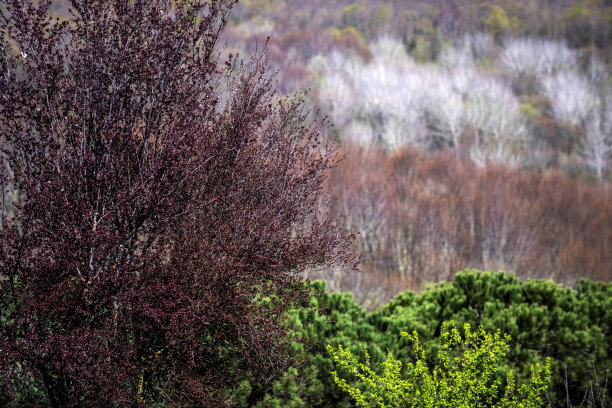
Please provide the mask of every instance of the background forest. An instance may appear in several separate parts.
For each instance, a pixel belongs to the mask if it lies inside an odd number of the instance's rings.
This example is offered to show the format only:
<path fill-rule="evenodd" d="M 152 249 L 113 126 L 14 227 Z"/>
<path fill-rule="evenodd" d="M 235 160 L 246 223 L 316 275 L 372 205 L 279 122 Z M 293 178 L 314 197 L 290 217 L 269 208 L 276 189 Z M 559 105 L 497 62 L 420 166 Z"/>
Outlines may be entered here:
<path fill-rule="evenodd" d="M 612 278 L 612 70 L 612 3 L 603 0 L 559 1 L 516 0 L 512 1 L 341 1 L 245 0 L 234 5 L 224 36 L 224 54 L 248 55 L 265 47 L 271 66 L 278 70 L 278 87 L 285 95 L 310 88 L 310 104 L 320 108 L 333 124 L 329 135 L 341 143 L 346 158 L 333 173 L 330 186 L 338 200 L 333 210 L 347 218 L 347 227 L 359 233 L 359 251 L 364 255 L 363 274 L 347 274 L 342 271 L 314 271 L 308 276 L 327 280 L 330 289 L 352 291 L 358 302 L 369 308 L 379 307 L 403 289 L 422 290 L 427 283 L 450 279 L 462 268 L 511 271 L 521 278 L 546 278 L 562 284 L 575 284 L 580 277 L 608 281 Z M 53 1 L 52 9 L 57 17 L 67 14 L 67 1 Z"/>
<path fill-rule="evenodd" d="M 544 278 L 571 285 L 581 277 L 607 281 L 612 278 L 612 88 L 610 64 L 612 60 L 612 4 L 608 1 L 307 1 L 242 1 L 234 9 L 227 39 L 231 52 L 243 52 L 264 46 L 267 35 L 271 37 L 267 47 L 271 63 L 279 69 L 280 87 L 286 94 L 300 88 L 311 88 L 312 104 L 320 107 L 334 125 L 330 134 L 342 143 L 346 156 L 330 183 L 338 199 L 334 210 L 348 218 L 348 226 L 359 233 L 359 251 L 364 254 L 363 274 L 328 271 L 313 272 L 310 276 L 327 279 L 330 289 L 352 291 L 358 302 L 370 308 L 382 305 L 401 289 L 421 290 L 426 283 L 453 279 L 454 274 L 465 267 L 512 271 L 522 278 Z"/>
<path fill-rule="evenodd" d="M 360 255 L 359 270 L 353 270 L 351 261 L 323 267 L 313 261 L 299 272 L 312 282 L 264 297 L 258 291 L 275 287 L 267 281 L 256 281 L 241 298 L 258 319 L 269 312 L 286 331 L 277 331 L 282 350 L 292 356 L 279 365 L 286 373 L 257 373 L 256 355 L 243 370 L 240 359 L 253 347 L 267 358 L 276 352 L 256 335 L 246 347 L 236 333 L 268 330 L 259 320 L 243 321 L 236 331 L 221 331 L 230 351 L 214 360 L 230 374 L 211 384 L 215 401 L 232 406 L 283 407 L 351 407 L 355 403 L 335 383 L 329 373 L 337 368 L 326 347 L 341 345 L 366 350 L 376 367 L 390 351 L 403 362 L 412 359 L 400 332 L 416 330 L 429 356 L 437 351 L 442 325 L 452 320 L 460 327 L 465 324 L 510 334 L 509 352 L 497 375 L 502 379 L 511 369 L 521 384 L 530 378 L 530 366 L 551 357 L 552 381 L 548 395 L 551 406 L 610 406 L 608 371 L 612 366 L 612 120 L 612 0 L 436 0 L 432 1 L 392 0 L 244 0 L 234 5 L 219 43 L 220 61 L 229 61 L 228 71 L 248 76 L 237 58 L 264 50 L 269 64 L 276 73 L 278 92 L 292 98 L 308 88 L 304 105 L 321 111 L 334 126 L 322 128 L 323 138 L 338 143 L 344 159 L 321 167 L 316 179 L 331 196 L 330 219 L 346 219 L 342 234 L 357 233 L 354 251 Z M 49 403 L 42 386 L 18 366 L 10 394 L 0 394 L 0 405 L 16 407 Z M 216 253 L 224 240 L 238 236 L 228 215 L 222 236 L 214 225 L 197 227 L 212 237 L 201 253 Z M 252 201 L 243 203 L 245 232 L 258 215 L 244 215 L 261 203 L 258 188 L 253 188 Z M 51 1 L 53 16 L 62 19 L 68 14 L 67 0 Z M 253 161 L 243 175 L 247 181 L 270 161 Z M 226 325 L 222 302 L 209 308 L 219 312 L 219 325 Z M 175 262 L 189 258 L 191 247 L 185 246 Z M 206 326 L 207 339 L 217 335 L 217 326 Z M 220 212 L 234 204 L 230 197 L 218 205 Z M 284 305 L 282 298 L 294 290 L 300 294 Z M 261 267 L 277 268 L 270 254 Z M 160 289 L 158 310 L 164 309 L 165 292 Z M 244 277 L 222 287 L 231 292 Z M 219 265 L 236 266 L 219 254 Z M 265 249 L 274 255 L 277 246 L 265 242 Z M 206 379 L 211 372 L 197 368 L 193 370 Z M 171 376 L 164 371 L 160 383 L 170 383 Z M 209 355 L 224 348 L 211 343 Z M 197 385 L 187 373 L 181 381 Z M 162 385 L 150 395 L 165 395 Z M 300 252 L 296 250 L 296 268 L 300 269 Z M 137 394 L 142 407 L 142 381 Z M 149 347 L 144 356 L 155 359 Z M 277 103 L 274 94 L 265 103 Z M 257 251 L 248 254 L 260 262 Z M 217 186 L 221 197 L 226 187 Z"/>
<path fill-rule="evenodd" d="M 351 406 L 325 374 L 334 369 L 324 345 L 365 345 L 376 367 L 389 349 L 406 360 L 410 350 L 404 346 L 398 332 L 416 330 L 434 349 L 442 322 L 452 319 L 506 332 L 513 338 L 509 366 L 518 371 L 521 381 L 529 378 L 529 363 L 553 357 L 552 402 L 567 406 L 564 378 L 566 374 L 573 405 L 606 406 L 603 375 L 610 369 L 610 315 L 605 304 L 610 302 L 609 286 L 581 280 L 611 281 L 612 270 L 612 2 L 600 0 L 564 1 L 482 1 L 466 0 L 416 1 L 329 1 L 255 0 L 238 3 L 234 10 L 227 37 L 231 52 L 243 53 L 266 45 L 271 63 L 279 69 L 279 86 L 284 93 L 310 87 L 312 100 L 334 124 L 330 135 L 341 143 L 346 157 L 333 172 L 329 185 L 337 197 L 333 211 L 347 218 L 347 227 L 358 232 L 358 250 L 363 256 L 362 273 L 318 269 L 307 276 L 327 280 L 327 290 L 351 292 L 351 296 L 333 295 L 313 304 L 328 316 L 307 332 L 308 363 L 293 374 L 298 382 L 278 384 L 274 396 L 267 396 L 265 406 Z M 519 279 L 542 279 L 521 284 L 514 277 L 465 272 L 453 283 L 429 288 L 428 283 L 454 280 L 457 272 L 465 268 L 512 271 Z M 595 384 L 599 372 L 600 398 L 583 399 L 588 383 Z M 406 291 L 388 303 L 393 296 L 407 288 L 419 292 L 427 288 L 421 296 Z M 377 311 L 367 314 L 352 301 L 368 309 Z M 543 280 L 574 288 L 565 290 Z M 582 320 L 587 326 L 572 327 Z"/>

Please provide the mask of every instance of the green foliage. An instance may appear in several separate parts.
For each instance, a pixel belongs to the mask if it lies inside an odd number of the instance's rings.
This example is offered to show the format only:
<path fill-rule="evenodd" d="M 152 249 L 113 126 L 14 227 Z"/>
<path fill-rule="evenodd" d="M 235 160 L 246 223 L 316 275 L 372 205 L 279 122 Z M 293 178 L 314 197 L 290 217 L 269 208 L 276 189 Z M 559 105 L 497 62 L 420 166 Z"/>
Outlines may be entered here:
<path fill-rule="evenodd" d="M 380 27 L 389 26 L 393 19 L 393 9 L 389 4 L 385 3 L 381 3 L 376 9 L 369 23 L 370 28 L 371 26 L 371 31 L 376 31 Z"/>
<path fill-rule="evenodd" d="M 597 35 L 597 31 L 598 20 L 602 17 L 601 12 L 602 2 L 598 0 L 583 0 L 581 1 L 573 2 L 569 8 L 563 13 L 563 21 L 566 26 L 570 43 L 575 46 L 583 46 L 593 44 Z"/>
<path fill-rule="evenodd" d="M 517 384 L 529 383 L 532 374 L 530 366 L 545 366 L 545 355 L 550 357 L 552 383 L 548 391 L 551 399 L 555 404 L 565 406 L 566 391 L 564 383 L 564 373 L 567 366 L 569 392 L 571 400 L 580 403 L 593 378 L 593 366 L 600 374 L 612 367 L 612 290 L 612 284 L 584 280 L 574 288 L 562 288 L 550 281 L 536 280 L 521 281 L 513 275 L 505 273 L 489 273 L 467 270 L 456 275 L 454 282 L 438 284 L 430 287 L 421 294 L 408 291 L 401 293 L 380 310 L 368 313 L 355 303 L 351 295 L 346 293 L 326 293 L 324 282 L 312 282 L 313 296 L 304 309 L 294 312 L 293 321 L 296 337 L 305 339 L 303 344 L 294 344 L 294 354 L 302 360 L 285 378 L 279 379 L 258 406 L 263 407 L 305 406 L 310 407 L 352 407 L 355 403 L 334 382 L 329 373 L 335 369 L 325 346 L 346 346 L 352 350 L 366 349 L 372 367 L 377 367 L 386 360 L 388 350 L 399 361 L 412 361 L 413 353 L 403 340 L 402 331 L 418 333 L 419 345 L 424 351 L 428 366 L 433 367 L 440 349 L 439 342 L 443 326 L 453 319 L 460 328 L 467 322 L 472 327 L 482 327 L 487 333 L 496 333 L 498 329 L 512 337 L 505 355 L 495 374 L 495 380 L 504 382 L 511 371 Z"/>
<path fill-rule="evenodd" d="M 10 383 L 14 390 L 14 394 L 10 397 L 4 393 L 0 393 L 0 406 L 7 408 L 16 408 L 28 406 L 48 406 L 49 402 L 42 382 L 35 380 L 32 375 L 19 364 L 15 364 L 13 368 L 13 379 Z M 5 378 L 0 377 L 0 381 L 6 381 Z"/>
<path fill-rule="evenodd" d="M 366 7 L 360 4 L 352 4 L 345 7 L 342 13 L 342 22 L 344 26 L 358 26 L 363 24 L 367 19 L 368 11 Z"/>
<path fill-rule="evenodd" d="M 377 374 L 371 367 L 369 354 L 364 349 L 365 363 L 351 353 L 350 349 L 338 346 L 337 352 L 332 346 L 327 346 L 337 365 L 365 386 L 366 392 L 355 386 L 351 385 L 335 371 L 331 373 L 337 385 L 354 398 L 358 406 L 367 408 L 375 405 L 383 408 L 390 407 L 447 407 L 470 408 L 476 407 L 533 408 L 542 406 L 544 393 L 550 380 L 550 365 L 548 359 L 544 370 L 539 364 L 531 366 L 531 380 L 517 389 L 513 371 L 508 371 L 505 392 L 501 394 L 501 382 L 495 377 L 499 366 L 508 349 L 509 336 L 502 336 L 499 330 L 493 334 L 487 333 L 482 328 L 472 332 L 470 325 L 465 323 L 463 338 L 454 325 L 443 324 L 439 344 L 437 363 L 432 371 L 428 366 L 424 350 L 420 342 L 416 331 L 411 334 L 402 331 L 402 336 L 412 343 L 412 351 L 416 359 L 416 363 L 407 363 L 403 371 L 401 361 L 394 358 L 393 353 L 389 351 L 386 361 L 381 364 L 382 375 Z"/>
<path fill-rule="evenodd" d="M 508 369 L 512 369 L 520 382 L 530 378 L 529 366 L 543 362 L 543 356 L 550 356 L 553 382 L 550 393 L 554 402 L 564 401 L 566 394 L 563 379 L 565 366 L 568 370 L 570 397 L 574 400 L 580 400 L 589 386 L 592 361 L 601 373 L 612 366 L 612 360 L 609 354 L 612 323 L 612 285 L 584 280 L 574 288 L 562 288 L 550 281 L 536 280 L 520 281 L 512 275 L 504 273 L 486 273 L 468 270 L 457 274 L 453 283 L 442 283 L 431 287 L 418 297 L 408 291 L 399 295 L 376 314 L 381 316 L 389 338 L 386 346 L 393 349 L 392 342 L 400 336 L 400 330 L 417 331 L 422 338 L 424 347 L 430 355 L 436 348 L 436 338 L 443 323 L 454 319 L 459 325 L 469 323 L 473 326 L 482 326 L 487 331 L 499 330 L 510 335 L 513 340 L 508 351 Z M 401 358 L 409 357 L 401 354 Z"/>
<path fill-rule="evenodd" d="M 541 118 L 541 114 L 540 113 L 535 107 L 528 103 L 524 103 L 520 105 L 520 110 L 523 115 L 529 120 L 532 121 L 536 121 L 540 119 Z"/>
<path fill-rule="evenodd" d="M 293 311 L 292 323 L 295 328 L 295 336 L 305 340 L 293 344 L 294 356 L 300 360 L 298 366 L 288 371 L 285 376 L 275 381 L 269 391 L 255 406 L 261 408 L 308 407 L 349 408 L 353 406 L 349 397 L 337 388 L 328 373 L 335 368 L 326 350 L 326 344 L 340 345 L 347 344 L 358 347 L 365 347 L 376 363 L 382 362 L 385 356 L 384 348 L 379 345 L 383 343 L 384 336 L 370 320 L 365 310 L 356 304 L 350 293 L 329 293 L 325 291 L 326 284 L 322 281 L 316 281 L 310 284 L 314 295 L 303 309 Z"/>
<path fill-rule="evenodd" d="M 326 31 L 327 34 L 334 44 L 344 50 L 355 54 L 365 60 L 371 59 L 371 53 L 365 39 L 363 34 L 353 26 L 346 26 L 345 28 L 339 29 L 332 27 Z"/>
<path fill-rule="evenodd" d="M 493 5 L 495 6 L 491 6 L 491 11 L 484 23 L 487 32 L 488 32 L 495 38 L 499 40 L 505 33 L 518 31 L 520 24 L 516 17 L 509 17 L 505 9 L 499 6 Z"/>

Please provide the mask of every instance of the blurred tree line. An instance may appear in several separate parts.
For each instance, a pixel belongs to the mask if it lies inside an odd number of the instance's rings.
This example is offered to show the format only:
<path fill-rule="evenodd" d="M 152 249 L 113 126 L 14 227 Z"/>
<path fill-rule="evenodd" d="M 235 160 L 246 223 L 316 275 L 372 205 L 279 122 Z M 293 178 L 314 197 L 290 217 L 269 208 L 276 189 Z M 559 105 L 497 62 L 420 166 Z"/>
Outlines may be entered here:
<path fill-rule="evenodd" d="M 234 11 L 233 18 L 236 24 L 254 18 L 264 18 L 273 21 L 276 32 L 282 35 L 295 30 L 300 30 L 309 37 L 316 37 L 331 27 L 340 29 L 351 27 L 368 40 L 374 40 L 382 34 L 388 34 L 401 38 L 409 50 L 417 50 L 422 59 L 435 59 L 444 39 L 460 38 L 466 34 L 484 32 L 491 35 L 498 41 L 513 36 L 535 37 L 567 41 L 574 48 L 596 47 L 606 49 L 610 47 L 610 35 L 612 28 L 612 3 L 602 0 L 580 0 L 544 1 L 522 0 L 505 1 L 493 0 L 436 0 L 432 1 L 412 0 L 347 0 L 339 1 L 317 0 L 307 3 L 288 0 L 248 0 L 239 3 Z M 309 41 L 310 38 L 301 37 L 301 41 Z"/>
<path fill-rule="evenodd" d="M 402 289 L 418 290 L 429 282 L 452 280 L 455 272 L 467 266 L 487 270 L 510 270 L 522 278 L 538 278 L 573 285 L 582 277 L 594 280 L 609 281 L 612 268 L 612 192 L 607 184 L 588 184 L 571 178 L 557 170 L 534 171 L 515 169 L 502 164 L 477 167 L 468 159 L 457 158 L 452 150 L 430 154 L 410 147 L 390 152 L 378 149 L 351 146 L 345 143 L 347 157 L 344 164 L 335 169 L 330 182 L 338 198 L 332 210 L 345 216 L 349 227 L 358 233 L 358 248 L 364 255 L 362 274 L 344 274 L 333 271 L 311 272 L 310 277 L 326 279 L 332 290 L 351 291 L 359 303 L 370 309 L 380 306 Z"/>

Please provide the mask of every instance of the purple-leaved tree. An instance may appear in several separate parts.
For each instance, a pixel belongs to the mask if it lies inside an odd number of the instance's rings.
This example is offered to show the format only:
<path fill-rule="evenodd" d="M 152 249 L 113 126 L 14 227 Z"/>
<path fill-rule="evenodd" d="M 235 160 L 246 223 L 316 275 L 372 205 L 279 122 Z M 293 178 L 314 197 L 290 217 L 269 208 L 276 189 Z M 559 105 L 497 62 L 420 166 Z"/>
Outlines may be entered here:
<path fill-rule="evenodd" d="M 289 363 L 287 311 L 307 296 L 296 273 L 308 268 L 329 266 L 352 267 L 351 237 L 342 231 L 343 224 L 327 213 L 326 174 L 336 161 L 336 152 L 319 133 L 324 121 L 305 109 L 302 99 L 277 96 L 262 53 L 245 63 L 233 56 L 220 63 L 218 43 L 233 1 L 227 0 L 73 0 L 70 15 L 64 20 L 51 20 L 48 1 L 6 0 L 0 8 L 0 186 L 2 191 L 0 241 L 0 401 L 43 406 L 219 406 L 229 403 L 229 390 L 247 375 L 264 385 Z"/>

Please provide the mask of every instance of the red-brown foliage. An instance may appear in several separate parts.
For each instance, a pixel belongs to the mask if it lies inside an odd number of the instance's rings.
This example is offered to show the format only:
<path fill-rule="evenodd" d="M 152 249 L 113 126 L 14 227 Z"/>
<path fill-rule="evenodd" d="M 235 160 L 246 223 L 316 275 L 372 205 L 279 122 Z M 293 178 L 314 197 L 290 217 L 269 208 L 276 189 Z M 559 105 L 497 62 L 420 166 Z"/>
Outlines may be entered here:
<path fill-rule="evenodd" d="M 60 23 L 49 19 L 47 2 L 7 0 L 0 19 L 3 60 L 0 71 L 0 152 L 3 192 L 17 191 L 18 201 L 3 203 L 0 236 L 0 332 L 0 391 L 11 396 L 25 372 L 43 389 L 51 406 L 131 406 L 155 403 L 195 406 L 219 406 L 226 402 L 227 391 L 249 372 L 263 385 L 288 363 L 286 311 L 302 298 L 297 272 L 316 266 L 351 266 L 354 256 L 345 251 L 349 237 L 327 212 L 323 188 L 326 172 L 335 162 L 333 148 L 320 141 L 319 121 L 311 119 L 301 100 L 277 98 L 262 54 L 246 65 L 232 57 L 223 65 L 217 62 L 216 44 L 231 6 L 231 1 L 100 0 L 74 1 L 70 18 Z"/>
<path fill-rule="evenodd" d="M 457 271 L 467 268 L 513 271 L 521 278 L 550 278 L 569 285 L 581 278 L 609 281 L 612 277 L 612 190 L 608 184 L 586 185 L 557 171 L 534 172 L 514 169 L 502 165 L 476 166 L 470 161 L 445 152 L 431 154 L 409 149 L 388 153 L 373 149 L 352 148 L 346 144 L 347 158 L 334 174 L 333 184 L 340 199 L 334 210 L 347 216 L 350 227 L 360 232 L 360 249 L 365 252 L 364 275 L 379 276 L 371 282 L 394 281 L 397 285 L 385 295 L 390 296 L 405 288 L 420 289 L 424 283 L 452 279 Z M 362 277 L 360 291 L 376 290 L 364 284 Z M 364 295 L 356 294 L 358 300 Z"/>

